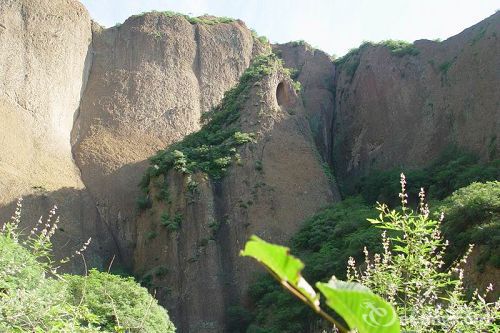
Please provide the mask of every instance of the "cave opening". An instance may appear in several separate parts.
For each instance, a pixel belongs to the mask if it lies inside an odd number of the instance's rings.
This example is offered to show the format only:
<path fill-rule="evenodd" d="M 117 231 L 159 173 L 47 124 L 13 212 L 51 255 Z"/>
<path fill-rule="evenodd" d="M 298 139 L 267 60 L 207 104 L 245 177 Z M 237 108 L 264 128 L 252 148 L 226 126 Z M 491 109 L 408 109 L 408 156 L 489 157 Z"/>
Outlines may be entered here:
<path fill-rule="evenodd" d="M 287 99 L 285 86 L 283 82 L 280 82 L 277 87 L 276 91 L 276 95 L 277 101 L 279 106 L 282 106 L 286 104 L 286 101 Z"/>

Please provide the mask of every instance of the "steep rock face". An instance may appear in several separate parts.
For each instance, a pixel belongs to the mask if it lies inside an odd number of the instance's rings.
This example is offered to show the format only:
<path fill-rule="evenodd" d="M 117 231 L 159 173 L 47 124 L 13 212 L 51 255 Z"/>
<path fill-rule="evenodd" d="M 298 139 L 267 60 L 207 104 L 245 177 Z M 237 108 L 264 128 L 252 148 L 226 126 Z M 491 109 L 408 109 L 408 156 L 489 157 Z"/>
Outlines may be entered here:
<path fill-rule="evenodd" d="M 106 230 L 101 226 L 92 201 L 80 179 L 80 173 L 73 161 L 70 142 L 70 134 L 88 71 L 88 51 L 91 40 L 90 16 L 79 2 L 64 0 L 24 0 L 20 1 L 2 0 L 0 6 L 0 123 L 0 218 L 3 222 L 14 212 L 16 197 L 25 196 L 23 223 L 32 226 L 41 214 L 47 214 L 52 205 L 57 204 L 61 213 L 61 232 L 56 233 L 56 247 L 67 253 L 92 236 L 94 241 L 87 257 L 92 265 L 100 265 L 114 245 Z M 79 271 L 84 268 L 78 261 Z"/>
<path fill-rule="evenodd" d="M 76 161 L 82 172 L 82 178 L 94 198 L 103 221 L 110 226 L 120 241 L 120 251 L 129 266 L 135 235 L 136 201 L 140 193 L 138 185 L 148 163 L 144 161 L 158 150 L 167 146 L 199 128 L 200 115 L 208 110 L 222 98 L 224 92 L 234 85 L 254 54 L 258 54 L 264 47 L 254 39 L 250 31 L 240 22 L 210 24 L 192 24 L 183 16 L 170 16 L 159 12 L 130 17 L 122 26 L 104 29 L 97 25 L 93 26 L 92 68 L 86 90 L 82 98 L 81 109 L 72 134 Z"/>
<path fill-rule="evenodd" d="M 367 172 L 371 168 L 385 169 L 402 165 L 409 167 L 423 166 L 436 157 L 447 145 L 454 144 L 477 153 L 485 160 L 498 153 L 498 137 L 500 133 L 500 40 L 500 12 L 457 35 L 441 42 L 423 40 L 413 43 L 419 54 L 394 55 L 387 46 L 367 46 L 338 68 L 336 74 L 335 122 L 332 133 L 334 142 L 334 168 L 338 179 L 347 187 L 353 184 L 353 180 Z"/>
<path fill-rule="evenodd" d="M 227 312 L 230 307 L 245 302 L 246 289 L 256 270 L 256 266 L 248 260 L 237 255 L 250 235 L 256 234 L 268 240 L 284 244 L 299 227 L 300 222 L 334 199 L 330 183 L 322 168 L 321 158 L 316 152 L 314 142 L 302 103 L 292 88 L 290 79 L 284 74 L 280 66 L 276 65 L 271 72 L 253 85 L 244 106 L 240 111 L 241 131 L 255 133 L 256 143 L 249 143 L 239 149 L 240 163 L 232 166 L 224 178 L 217 180 L 209 179 L 200 173 L 191 176 L 198 184 L 194 193 L 187 190 L 189 178 L 174 170 L 150 182 L 150 196 L 154 199 L 152 208 L 144 212 L 137 223 L 138 230 L 137 246 L 135 254 L 135 270 L 157 290 L 157 297 L 169 310 L 180 332 L 223 332 L 227 327 Z M 162 223 L 166 214 L 172 219 L 177 215 L 181 220 L 179 230 L 171 230 Z M 163 184 L 168 184 L 169 200 L 160 201 L 156 199 Z"/>
<path fill-rule="evenodd" d="M 332 135 L 333 115 L 335 96 L 334 82 L 335 74 L 335 66 L 331 59 L 327 54 L 320 50 L 315 49 L 306 43 L 300 41 L 272 46 L 274 50 L 283 60 L 286 67 L 294 69 L 293 76 L 301 85 L 301 96 L 304 106 L 309 124 L 311 128 L 318 151 L 326 162 L 332 163 Z"/>

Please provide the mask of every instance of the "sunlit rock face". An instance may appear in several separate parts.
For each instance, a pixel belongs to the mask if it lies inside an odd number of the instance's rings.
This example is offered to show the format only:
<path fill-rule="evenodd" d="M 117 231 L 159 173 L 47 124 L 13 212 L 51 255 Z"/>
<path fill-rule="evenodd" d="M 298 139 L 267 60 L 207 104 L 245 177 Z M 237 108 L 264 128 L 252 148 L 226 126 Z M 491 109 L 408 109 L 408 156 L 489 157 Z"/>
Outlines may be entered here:
<path fill-rule="evenodd" d="M 498 139 L 500 132 L 500 91 L 498 87 L 500 80 L 500 12 L 442 42 L 419 40 L 413 44 L 418 54 L 395 55 L 385 46 L 370 46 L 362 49 L 359 55 L 336 69 L 334 125 L 332 129 L 333 141 L 333 163 L 338 179 L 348 186 L 355 179 L 373 168 L 385 169 L 397 166 L 416 167 L 424 166 L 439 155 L 446 146 L 455 145 L 479 154 L 484 161 L 498 156 Z"/>
<path fill-rule="evenodd" d="M 18 1 L 1 0 L 0 5 L 0 113 L 0 218 L 5 221 L 13 214 L 17 197 L 24 196 L 23 227 L 29 227 L 35 224 L 40 216 L 47 213 L 54 205 L 58 205 L 61 218 L 60 225 L 61 230 L 56 234 L 55 245 L 58 255 L 66 255 L 78 249 L 90 236 L 94 239 L 87 255 L 88 264 L 102 267 L 116 249 L 113 240 L 105 226 L 101 222 L 95 208 L 95 204 L 80 177 L 80 172 L 73 160 L 70 136 L 90 69 L 92 34 L 90 17 L 81 4 L 75 1 L 32 1 L 28 0 Z M 78 271 L 84 271 L 83 263 L 79 261 L 63 268 Z"/>

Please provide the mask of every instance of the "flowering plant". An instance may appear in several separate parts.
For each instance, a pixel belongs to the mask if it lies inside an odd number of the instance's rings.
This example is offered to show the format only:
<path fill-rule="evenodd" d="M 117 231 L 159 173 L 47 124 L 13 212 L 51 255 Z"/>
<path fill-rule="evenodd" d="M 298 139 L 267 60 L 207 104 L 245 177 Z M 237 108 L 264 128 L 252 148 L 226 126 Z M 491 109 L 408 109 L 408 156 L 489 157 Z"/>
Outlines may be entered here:
<path fill-rule="evenodd" d="M 445 267 L 443 259 L 448 243 L 441 235 L 440 226 L 444 218 L 443 213 L 438 220 L 430 218 L 428 206 L 425 201 L 425 194 L 422 188 L 419 194 L 419 205 L 417 213 L 408 208 L 408 199 L 405 176 L 401 173 L 401 210 L 391 210 L 384 204 L 378 204 L 377 208 L 380 213 L 378 219 L 368 219 L 375 225 L 384 230 L 382 234 L 383 253 L 371 256 L 365 248 L 365 264 L 359 267 L 353 257 L 349 259 L 347 271 L 348 280 L 359 282 L 387 300 L 394 306 L 400 318 L 402 331 L 415 332 L 489 332 L 498 331 L 500 301 L 490 303 L 486 301 L 487 295 L 494 287 L 490 284 L 483 294 L 475 290 L 470 300 L 467 299 L 463 281 L 464 271 L 463 266 L 472 250 L 472 244 L 464 256 L 449 267 Z"/>

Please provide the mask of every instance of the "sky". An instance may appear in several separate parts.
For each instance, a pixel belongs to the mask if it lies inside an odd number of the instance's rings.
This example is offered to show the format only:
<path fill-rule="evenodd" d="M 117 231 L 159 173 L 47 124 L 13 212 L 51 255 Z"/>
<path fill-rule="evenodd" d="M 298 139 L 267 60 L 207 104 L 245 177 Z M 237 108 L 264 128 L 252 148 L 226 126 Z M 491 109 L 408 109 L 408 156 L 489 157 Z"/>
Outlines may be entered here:
<path fill-rule="evenodd" d="M 194 16 L 206 14 L 238 18 L 244 21 L 248 27 L 269 38 L 272 43 L 283 43 L 295 40 L 304 40 L 313 46 L 333 55 L 342 56 L 350 49 L 358 46 L 364 41 L 378 41 L 389 39 L 412 41 L 419 39 L 445 39 L 454 35 L 495 13 L 500 7 L 500 0 L 141 0 L 81 0 L 95 21 L 107 27 L 123 22 L 129 16 L 152 10 L 163 11 L 170 10 Z"/>

